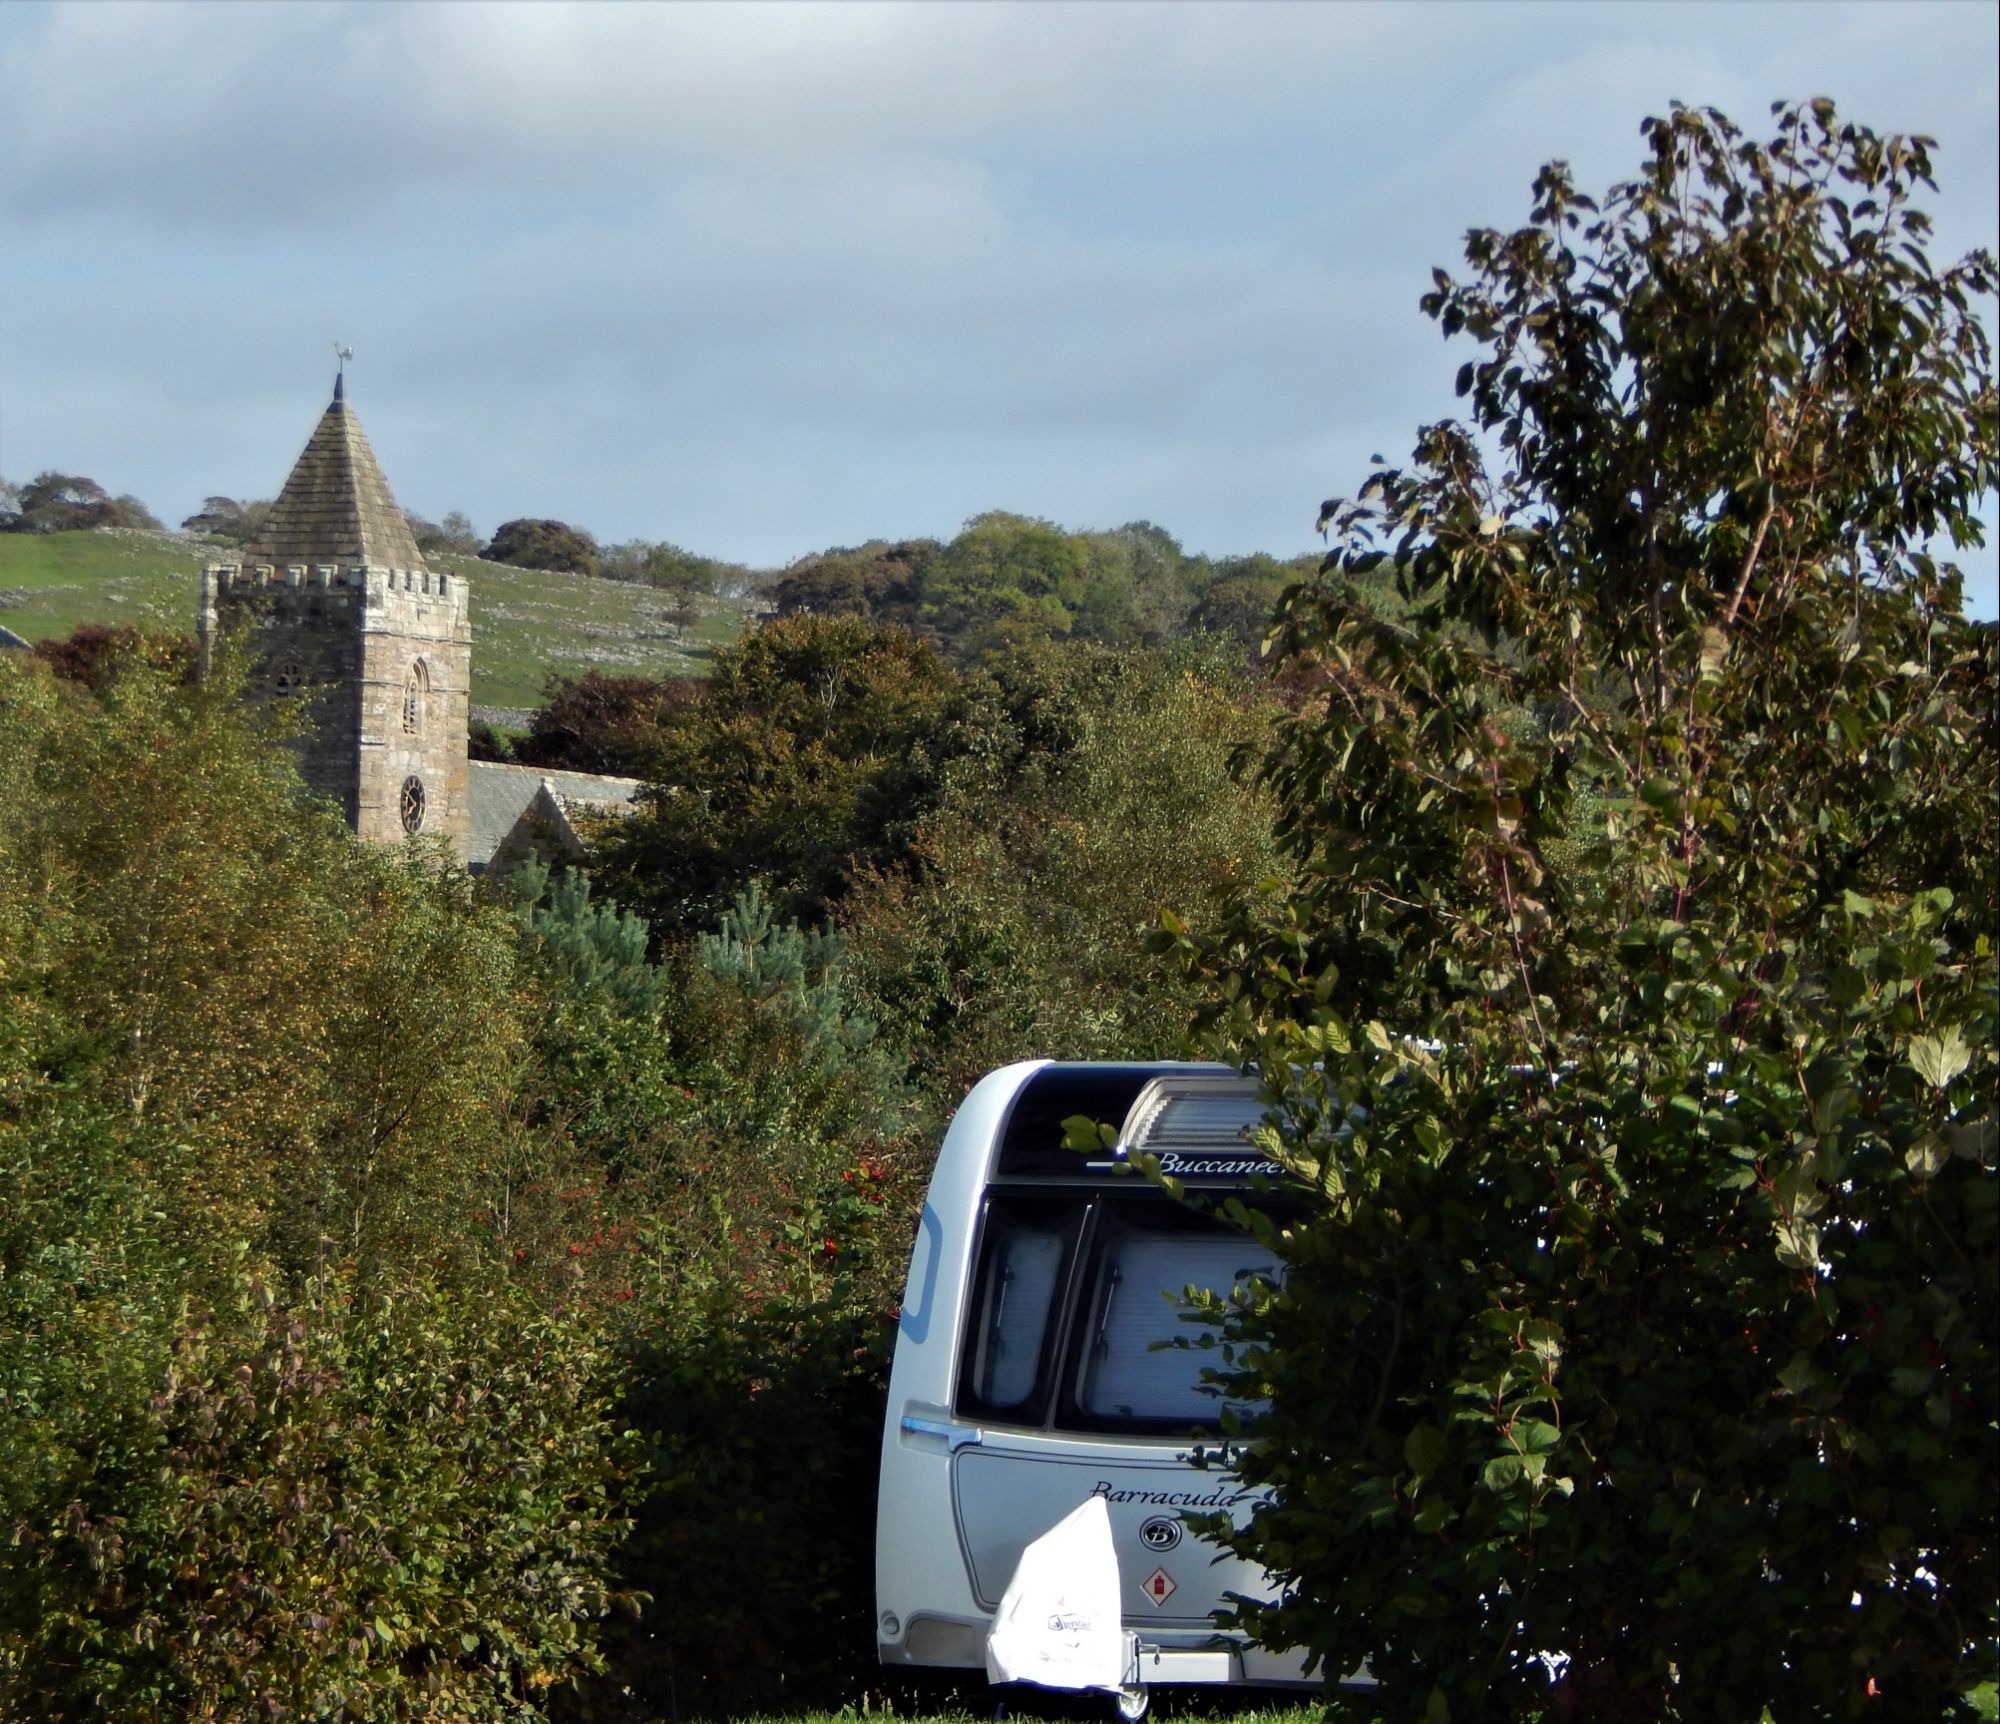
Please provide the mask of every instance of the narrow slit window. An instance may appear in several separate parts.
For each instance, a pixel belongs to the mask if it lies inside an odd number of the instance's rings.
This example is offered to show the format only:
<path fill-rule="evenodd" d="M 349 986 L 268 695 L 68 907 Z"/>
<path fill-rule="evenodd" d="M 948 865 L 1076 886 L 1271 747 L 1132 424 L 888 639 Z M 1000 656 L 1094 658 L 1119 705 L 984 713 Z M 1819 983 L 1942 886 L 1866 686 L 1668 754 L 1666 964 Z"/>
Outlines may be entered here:
<path fill-rule="evenodd" d="M 403 707 L 402 726 L 405 733 L 414 735 L 422 732 L 430 683 L 427 662 L 419 658 L 412 666 L 406 683 Z"/>

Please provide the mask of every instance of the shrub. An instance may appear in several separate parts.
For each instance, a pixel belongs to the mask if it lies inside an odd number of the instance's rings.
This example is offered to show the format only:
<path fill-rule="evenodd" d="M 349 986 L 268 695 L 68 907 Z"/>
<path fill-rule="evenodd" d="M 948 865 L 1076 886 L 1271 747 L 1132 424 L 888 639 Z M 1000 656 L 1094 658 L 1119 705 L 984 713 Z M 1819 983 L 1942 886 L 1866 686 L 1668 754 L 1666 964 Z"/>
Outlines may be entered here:
<path fill-rule="evenodd" d="M 651 1481 L 620 1574 L 657 1601 L 642 1617 L 617 1621 L 607 1642 L 615 1681 L 650 1715 L 724 1718 L 783 1707 L 788 1711 L 849 1701 L 873 1673 L 872 1565 L 877 1466 L 893 1320 L 884 1274 L 900 1266 L 902 1230 L 875 1163 L 865 1161 L 801 1200 L 740 1220 L 715 1202 L 675 1234 L 658 1236 L 628 1310 L 634 1320 L 629 1393 L 620 1414 L 643 1434 Z"/>
<path fill-rule="evenodd" d="M 558 520 L 523 518 L 502 523 L 481 555 L 487 560 L 527 568 L 595 575 L 599 571 L 597 544 L 590 534 Z"/>
<path fill-rule="evenodd" d="M 618 1442 L 605 1417 L 603 1354 L 580 1326 L 537 1313 L 495 1289 L 468 1297 L 417 1284 L 393 1299 L 329 1274 L 289 1305 L 246 1277 L 215 1307 L 190 1300 L 170 1322 L 119 1310 L 114 1285 L 93 1301 L 55 1300 L 41 1336 L 65 1362 L 59 1373 L 9 1373 L 8 1400 L 63 1436 L 6 1456 L 17 1481 L 0 1569 L 0 1716 L 24 1719 L 321 1717 L 495 1720 L 535 1717 L 548 1690 L 596 1666 L 595 1627 L 612 1602 L 607 1558 L 627 1528 L 611 1502 Z"/>

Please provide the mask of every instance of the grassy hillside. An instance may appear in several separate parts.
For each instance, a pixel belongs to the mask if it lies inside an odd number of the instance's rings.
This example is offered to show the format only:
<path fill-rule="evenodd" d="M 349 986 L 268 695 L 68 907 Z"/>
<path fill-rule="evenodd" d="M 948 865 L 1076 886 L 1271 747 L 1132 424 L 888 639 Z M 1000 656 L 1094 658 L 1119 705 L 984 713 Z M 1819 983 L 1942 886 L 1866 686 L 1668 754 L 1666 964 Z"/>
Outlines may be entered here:
<path fill-rule="evenodd" d="M 0 624 L 30 640 L 66 634 L 79 623 L 134 624 L 153 629 L 192 630 L 196 576 L 209 555 L 202 543 L 179 535 L 126 531 L 0 535 Z"/>
<path fill-rule="evenodd" d="M 491 564 L 472 557 L 439 555 L 431 563 L 471 583 L 474 636 L 472 700 L 476 705 L 521 708 L 537 705 L 548 673 L 578 674 L 593 667 L 624 674 L 700 674 L 714 645 L 734 638 L 743 628 L 748 607 L 741 601 L 704 599 L 698 621 L 684 633 L 667 620 L 664 595 L 643 586 Z M 236 554 L 185 534 L 112 530 L 44 535 L 0 534 L 0 624 L 30 641 L 69 633 L 80 622 L 135 625 L 158 630 L 193 630 L 197 577 L 204 564 Z"/>

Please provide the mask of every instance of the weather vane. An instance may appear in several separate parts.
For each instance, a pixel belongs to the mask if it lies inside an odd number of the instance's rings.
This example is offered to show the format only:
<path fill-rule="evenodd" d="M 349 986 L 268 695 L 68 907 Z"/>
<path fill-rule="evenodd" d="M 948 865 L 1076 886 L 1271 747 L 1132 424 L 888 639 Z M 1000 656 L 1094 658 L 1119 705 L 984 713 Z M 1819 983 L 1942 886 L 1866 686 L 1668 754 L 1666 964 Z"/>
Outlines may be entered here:
<path fill-rule="evenodd" d="M 336 340 L 333 345 L 337 360 L 337 371 L 335 389 L 335 396 L 337 400 L 344 397 L 344 368 L 346 363 L 353 358 L 354 349 L 350 346 L 342 344 Z"/>

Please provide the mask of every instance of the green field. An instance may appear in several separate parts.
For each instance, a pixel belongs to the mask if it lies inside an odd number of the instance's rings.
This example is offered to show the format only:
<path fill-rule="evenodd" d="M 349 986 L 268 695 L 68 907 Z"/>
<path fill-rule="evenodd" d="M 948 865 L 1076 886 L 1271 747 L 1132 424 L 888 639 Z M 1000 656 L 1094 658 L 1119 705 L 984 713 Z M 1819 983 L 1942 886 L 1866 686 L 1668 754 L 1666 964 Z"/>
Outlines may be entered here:
<path fill-rule="evenodd" d="M 749 607 L 739 601 L 703 598 L 697 622 L 683 632 L 668 620 L 666 597 L 648 586 L 517 568 L 462 556 L 436 555 L 430 563 L 470 582 L 474 631 L 472 698 L 475 705 L 525 709 L 538 704 L 546 675 L 598 670 L 655 676 L 701 674 L 715 645 L 734 639 L 744 626 Z M 232 557 L 231 550 L 177 533 L 110 530 L 42 535 L 0 534 L 0 625 L 31 641 L 66 634 L 80 623 L 130 624 L 156 630 L 192 631 L 198 573 L 207 562 Z"/>

